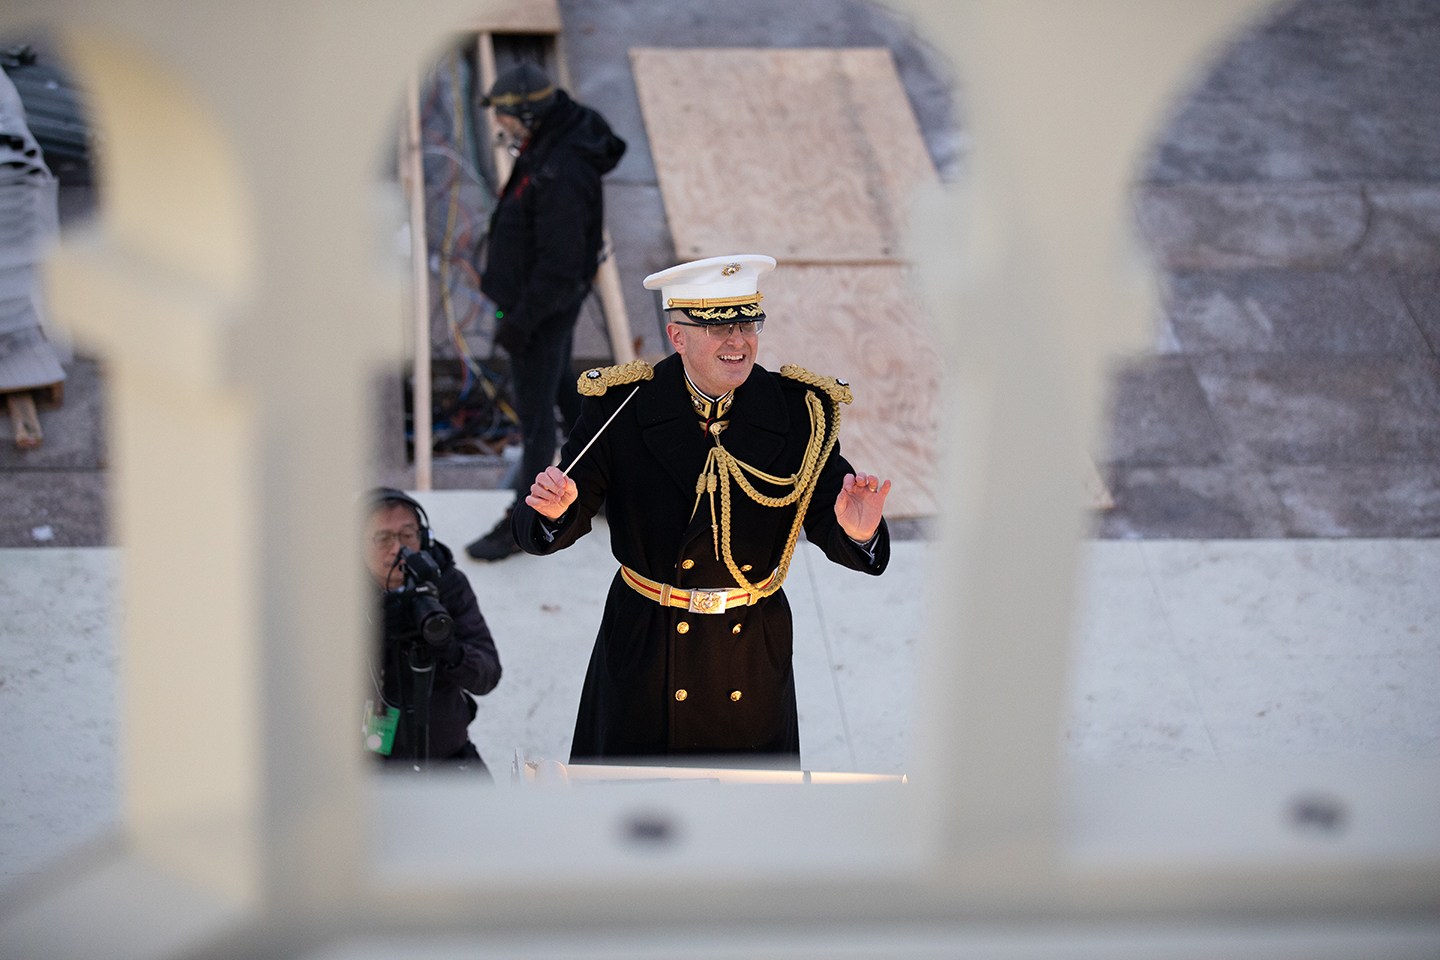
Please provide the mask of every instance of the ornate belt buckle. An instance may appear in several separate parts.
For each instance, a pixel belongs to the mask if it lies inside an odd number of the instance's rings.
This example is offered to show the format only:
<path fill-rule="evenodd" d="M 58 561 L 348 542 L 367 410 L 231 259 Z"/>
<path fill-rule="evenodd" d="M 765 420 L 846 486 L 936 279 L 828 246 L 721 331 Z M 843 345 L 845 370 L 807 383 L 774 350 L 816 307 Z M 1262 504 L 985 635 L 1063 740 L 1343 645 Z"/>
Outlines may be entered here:
<path fill-rule="evenodd" d="M 723 613 L 727 606 L 728 587 L 719 589 L 692 589 L 690 593 L 688 610 L 693 613 L 706 614 L 716 614 Z"/>

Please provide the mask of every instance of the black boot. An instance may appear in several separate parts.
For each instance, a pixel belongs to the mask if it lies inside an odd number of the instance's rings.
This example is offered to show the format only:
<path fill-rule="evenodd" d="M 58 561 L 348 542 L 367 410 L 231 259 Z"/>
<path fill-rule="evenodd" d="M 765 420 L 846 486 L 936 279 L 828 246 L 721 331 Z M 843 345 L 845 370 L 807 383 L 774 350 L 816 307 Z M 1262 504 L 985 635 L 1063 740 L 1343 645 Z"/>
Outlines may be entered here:
<path fill-rule="evenodd" d="M 507 508 L 498 523 L 486 534 L 466 546 L 465 551 L 473 559 L 485 561 L 497 561 L 519 552 L 520 548 L 515 540 L 511 525 L 511 519 L 516 505 L 512 502 Z"/>

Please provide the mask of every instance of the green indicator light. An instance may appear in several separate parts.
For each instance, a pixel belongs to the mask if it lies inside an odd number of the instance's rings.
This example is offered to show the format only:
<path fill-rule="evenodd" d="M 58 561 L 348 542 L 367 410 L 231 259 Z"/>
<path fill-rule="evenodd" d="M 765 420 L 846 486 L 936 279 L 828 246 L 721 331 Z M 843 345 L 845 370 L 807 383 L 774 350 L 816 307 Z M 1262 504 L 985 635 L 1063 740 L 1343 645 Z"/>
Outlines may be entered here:
<path fill-rule="evenodd" d="M 503 310 L 498 310 L 498 308 L 495 312 L 496 319 L 504 319 L 504 314 Z"/>

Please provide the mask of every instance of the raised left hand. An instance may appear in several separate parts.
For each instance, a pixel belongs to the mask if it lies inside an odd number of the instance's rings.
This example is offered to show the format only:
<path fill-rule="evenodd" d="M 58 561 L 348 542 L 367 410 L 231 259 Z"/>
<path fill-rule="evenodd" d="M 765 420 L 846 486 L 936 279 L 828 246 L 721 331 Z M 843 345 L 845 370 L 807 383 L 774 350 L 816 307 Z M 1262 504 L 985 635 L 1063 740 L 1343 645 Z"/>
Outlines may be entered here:
<path fill-rule="evenodd" d="M 845 475 L 835 505 L 835 512 L 839 525 L 852 539 L 863 542 L 873 537 L 883 516 L 884 503 L 891 488 L 891 481 L 857 472 Z"/>

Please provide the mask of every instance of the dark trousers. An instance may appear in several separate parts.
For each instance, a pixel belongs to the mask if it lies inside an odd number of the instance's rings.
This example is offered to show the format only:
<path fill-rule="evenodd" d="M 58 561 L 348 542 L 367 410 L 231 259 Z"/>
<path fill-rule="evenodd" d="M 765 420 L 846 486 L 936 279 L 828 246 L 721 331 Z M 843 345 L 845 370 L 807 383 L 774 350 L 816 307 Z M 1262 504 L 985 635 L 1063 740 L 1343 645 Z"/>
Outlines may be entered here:
<path fill-rule="evenodd" d="M 569 431 L 578 417 L 580 401 L 571 367 L 574 329 L 583 301 L 582 296 L 573 307 L 547 319 L 536 332 L 524 352 L 511 357 L 512 395 L 521 433 L 523 449 L 519 468 L 513 477 L 512 488 L 520 500 L 527 496 L 536 475 L 552 464 L 557 446 L 555 410 L 558 404 L 565 430 Z"/>

